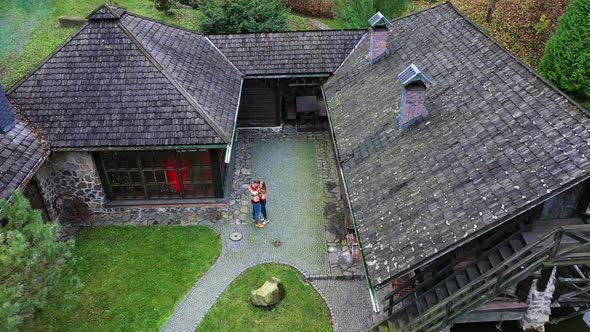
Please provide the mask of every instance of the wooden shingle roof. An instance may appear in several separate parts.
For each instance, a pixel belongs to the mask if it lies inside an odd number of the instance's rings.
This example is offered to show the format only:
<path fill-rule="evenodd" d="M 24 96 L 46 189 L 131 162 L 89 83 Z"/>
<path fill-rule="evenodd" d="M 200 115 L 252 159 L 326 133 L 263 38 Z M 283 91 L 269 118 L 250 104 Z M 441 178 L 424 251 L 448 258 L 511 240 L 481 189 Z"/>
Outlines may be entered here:
<path fill-rule="evenodd" d="M 46 158 L 49 153 L 49 148 L 29 126 L 25 122 L 17 120 L 15 127 L 5 134 L 0 134 L 0 199 L 8 198 L 14 191 L 22 187 L 30 178 Z"/>
<path fill-rule="evenodd" d="M 388 37 L 389 55 L 375 65 L 368 64 L 369 38 L 365 38 L 324 86 L 341 163 L 356 220 L 371 281 L 375 285 L 416 268 L 512 218 L 588 177 L 590 168 L 590 115 L 523 64 L 447 3 L 393 22 Z M 403 86 L 396 76 L 414 62 L 432 81 L 426 92 L 427 119 L 409 129 L 401 130 L 398 121 Z"/>
<path fill-rule="evenodd" d="M 89 22 L 28 77 L 11 90 L 9 96 L 18 103 L 22 111 L 56 148 L 219 144 L 228 143 L 232 132 L 240 92 L 241 74 L 202 35 L 194 34 L 190 36 L 191 43 L 179 43 L 189 40 L 186 31 L 169 27 L 149 21 L 145 22 L 156 36 L 162 37 L 161 31 L 166 30 L 166 37 L 171 43 L 145 36 L 145 31 L 132 24 L 136 19 L 118 9 L 109 9 L 104 5 L 89 17 Z M 123 20 L 119 19 L 120 15 L 130 17 Z"/>
<path fill-rule="evenodd" d="M 271 33 L 249 33 L 208 35 L 209 39 L 221 50 L 224 55 L 246 75 L 279 75 L 316 74 L 323 73 L 330 74 L 334 72 L 366 32 L 366 30 L 326 30 L 318 31 L 277 32 Z"/>
<path fill-rule="evenodd" d="M 4 133 L 0 132 L 0 199 L 6 199 L 16 190 L 22 188 L 46 158 L 49 152 L 48 146 L 34 130 L 24 121 L 17 119 L 13 127 Z M 0 84 L 0 112 L 14 114 L 13 108 L 6 97 L 4 89 Z"/>
<path fill-rule="evenodd" d="M 205 36 L 126 13 L 122 18 L 122 23 L 137 39 L 156 61 L 161 64 L 164 68 L 197 102 L 210 117 L 227 133 L 231 134 L 238 105 L 241 83 L 241 74 L 237 69 Z"/>

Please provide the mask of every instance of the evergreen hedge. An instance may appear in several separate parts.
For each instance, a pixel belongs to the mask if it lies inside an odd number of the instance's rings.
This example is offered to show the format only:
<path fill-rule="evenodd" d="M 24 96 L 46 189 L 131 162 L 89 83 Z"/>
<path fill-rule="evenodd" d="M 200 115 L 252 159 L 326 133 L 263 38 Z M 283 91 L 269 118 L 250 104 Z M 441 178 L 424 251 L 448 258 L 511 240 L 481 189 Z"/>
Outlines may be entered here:
<path fill-rule="evenodd" d="M 562 17 L 560 17 L 558 26 L 554 34 L 546 45 L 544 55 L 541 61 L 539 69 L 543 76 L 548 79 L 561 89 L 579 99 L 586 99 L 590 100 L 590 0 L 573 0 Z"/>
<path fill-rule="evenodd" d="M 286 30 L 288 26 L 288 17 L 289 11 L 283 3 L 279 0 L 197 0 L 197 5 L 203 14 L 201 22 L 201 28 L 203 32 L 210 33 L 228 33 L 282 31 Z"/>

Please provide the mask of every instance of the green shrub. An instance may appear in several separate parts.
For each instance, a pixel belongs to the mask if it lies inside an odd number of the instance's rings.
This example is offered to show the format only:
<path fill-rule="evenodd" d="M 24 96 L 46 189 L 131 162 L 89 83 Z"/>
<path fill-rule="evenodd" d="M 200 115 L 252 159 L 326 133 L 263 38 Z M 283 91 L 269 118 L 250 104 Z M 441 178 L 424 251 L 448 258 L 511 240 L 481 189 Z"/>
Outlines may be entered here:
<path fill-rule="evenodd" d="M 288 17 L 289 11 L 280 0 L 203 0 L 198 3 L 198 8 L 202 11 L 201 30 L 207 33 L 225 33 L 248 32 L 283 31 L 287 29 L 288 25 Z"/>
<path fill-rule="evenodd" d="M 173 0 L 154 0 L 155 6 L 157 10 L 162 11 L 167 11 L 171 10 L 174 4 Z"/>
<path fill-rule="evenodd" d="M 368 19 L 379 11 L 389 19 L 393 19 L 402 16 L 411 2 L 410 0 L 335 0 L 333 10 L 334 16 L 344 22 L 347 28 L 364 28 L 368 27 Z"/>
<path fill-rule="evenodd" d="M 347 28 L 364 28 L 368 27 L 368 19 L 376 12 L 373 6 L 373 0 L 335 0 L 333 10 L 334 16 L 344 22 L 344 26 Z"/>
<path fill-rule="evenodd" d="M 550 26 L 551 20 L 546 17 L 547 16 L 543 14 L 539 19 L 539 20 L 533 27 L 533 28 L 538 36 L 539 35 L 545 34 Z"/>
<path fill-rule="evenodd" d="M 542 74 L 561 89 L 569 93 L 578 98 L 586 99 L 590 98 L 590 0 L 573 0 L 560 20 L 555 33 L 547 43 L 544 54 L 539 67 Z"/>
<path fill-rule="evenodd" d="M 394 19 L 402 16 L 406 11 L 412 0 L 373 0 L 374 8 L 379 11 L 389 19 Z M 365 19 L 367 20 L 370 18 L 368 17 Z"/>
<path fill-rule="evenodd" d="M 10 202 L 0 201 L 0 326 L 7 330 L 16 330 L 26 318 L 31 317 L 35 311 L 43 308 L 47 302 L 48 295 L 55 291 L 68 295 L 70 290 L 77 284 L 77 279 L 72 276 L 72 255 L 73 241 L 63 242 L 58 241 L 59 233 L 59 225 L 43 222 L 40 212 L 32 209 L 30 204 L 21 193 L 15 193 Z M 67 289 L 58 289 L 58 285 L 68 285 Z"/>

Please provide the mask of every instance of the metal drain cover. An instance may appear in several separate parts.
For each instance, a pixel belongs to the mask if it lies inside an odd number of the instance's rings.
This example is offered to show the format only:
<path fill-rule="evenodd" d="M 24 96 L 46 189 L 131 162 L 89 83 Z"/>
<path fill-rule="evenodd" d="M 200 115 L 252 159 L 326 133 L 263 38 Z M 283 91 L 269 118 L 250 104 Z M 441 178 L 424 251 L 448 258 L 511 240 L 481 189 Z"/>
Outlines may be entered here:
<path fill-rule="evenodd" d="M 230 239 L 233 241 L 240 241 L 242 238 L 242 234 L 239 232 L 232 232 L 230 235 Z"/>

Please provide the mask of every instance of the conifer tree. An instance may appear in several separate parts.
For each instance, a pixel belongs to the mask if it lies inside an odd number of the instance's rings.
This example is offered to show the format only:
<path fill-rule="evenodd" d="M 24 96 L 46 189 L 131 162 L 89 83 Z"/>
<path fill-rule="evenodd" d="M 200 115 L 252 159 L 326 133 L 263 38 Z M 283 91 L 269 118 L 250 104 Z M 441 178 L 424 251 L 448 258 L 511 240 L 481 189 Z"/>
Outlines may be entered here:
<path fill-rule="evenodd" d="M 73 262 L 71 251 L 74 244 L 73 241 L 62 242 L 58 241 L 60 229 L 56 223 L 45 223 L 42 219 L 40 211 L 32 209 L 27 199 L 20 193 L 15 193 L 9 201 L 0 201 L 0 326 L 7 330 L 15 330 L 27 318 L 32 316 L 35 311 L 43 308 L 47 301 L 48 296 L 54 292 L 68 294 L 77 283 L 77 279 L 73 276 L 71 266 Z"/>
<path fill-rule="evenodd" d="M 540 70 L 543 75 L 561 89 L 569 93 L 578 98 L 590 100 L 590 0 L 573 0 L 562 17 L 560 18 L 556 31 L 546 45 L 544 55 L 540 64 Z"/>

